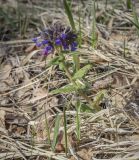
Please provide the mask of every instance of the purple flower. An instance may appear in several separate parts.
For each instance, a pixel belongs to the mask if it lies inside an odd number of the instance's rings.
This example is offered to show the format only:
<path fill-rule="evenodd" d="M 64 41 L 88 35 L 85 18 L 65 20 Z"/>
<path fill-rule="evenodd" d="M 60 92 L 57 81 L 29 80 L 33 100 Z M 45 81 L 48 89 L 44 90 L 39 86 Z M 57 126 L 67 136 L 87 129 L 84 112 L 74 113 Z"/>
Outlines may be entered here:
<path fill-rule="evenodd" d="M 77 42 L 73 42 L 71 45 L 71 51 L 75 51 L 77 48 L 77 44 L 78 46 Z"/>
<path fill-rule="evenodd" d="M 58 46 L 60 46 L 62 43 L 60 39 L 56 39 L 55 44 Z"/>
<path fill-rule="evenodd" d="M 73 42 L 71 45 L 71 51 L 75 51 L 77 48 L 77 44 L 78 46 L 77 42 Z"/>
<path fill-rule="evenodd" d="M 52 50 L 52 46 L 47 46 L 46 49 L 48 51 Z"/>
<path fill-rule="evenodd" d="M 64 45 L 63 46 L 64 50 L 69 50 L 69 46 L 66 44 Z"/>
<path fill-rule="evenodd" d="M 50 53 L 52 53 L 50 52 L 54 49 L 53 48 L 52 46 L 46 46 L 43 51 L 43 52 L 44 55 L 48 55 Z"/>
<path fill-rule="evenodd" d="M 75 47 L 79 46 L 78 45 L 78 43 L 76 41 L 71 44 Z"/>
<path fill-rule="evenodd" d="M 65 40 L 67 36 L 65 35 L 67 34 L 62 33 L 61 36 L 62 39 Z"/>
<path fill-rule="evenodd" d="M 36 42 L 36 46 L 39 47 L 43 46 L 42 45 L 42 42 Z"/>
<path fill-rule="evenodd" d="M 36 38 L 32 38 L 32 40 L 35 44 L 38 40 L 37 36 Z"/>
<path fill-rule="evenodd" d="M 43 45 L 48 44 L 48 40 L 43 40 L 42 43 Z"/>
<path fill-rule="evenodd" d="M 78 48 L 74 48 L 76 47 L 71 46 L 71 51 L 74 51 Z"/>
<path fill-rule="evenodd" d="M 76 34 L 72 34 L 72 37 L 76 39 L 77 37 L 77 35 Z"/>
<path fill-rule="evenodd" d="M 36 42 L 36 46 L 39 47 L 41 47 L 43 49 L 43 53 L 46 55 L 47 55 L 54 52 L 55 46 L 60 47 L 61 47 L 61 49 L 68 51 L 75 51 L 77 48 L 77 36 L 75 32 L 69 27 L 65 27 L 65 26 L 58 22 L 56 22 L 48 28 L 43 31 L 40 33 L 40 37 L 34 38 L 32 39 L 35 44 Z"/>

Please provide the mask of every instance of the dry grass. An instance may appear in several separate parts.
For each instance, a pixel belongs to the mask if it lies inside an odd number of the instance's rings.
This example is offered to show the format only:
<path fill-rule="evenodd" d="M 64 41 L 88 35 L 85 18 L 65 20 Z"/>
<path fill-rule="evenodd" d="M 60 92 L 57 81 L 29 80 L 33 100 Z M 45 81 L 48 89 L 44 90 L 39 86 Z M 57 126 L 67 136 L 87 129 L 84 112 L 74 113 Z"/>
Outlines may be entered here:
<path fill-rule="evenodd" d="M 18 5 L 16 0 L 12 1 L 8 0 L 3 3 L 1 2 L 2 8 L 0 11 L 0 19 L 5 25 L 5 27 L 1 26 L 0 31 L 2 29 L 0 47 L 0 159 L 35 159 L 39 160 L 43 159 L 72 160 L 76 159 L 91 160 L 105 159 L 122 160 L 134 160 L 139 158 L 139 101 L 138 99 L 139 95 L 138 91 L 139 83 L 139 43 L 136 28 L 129 20 L 133 20 L 132 12 L 128 11 L 123 3 L 114 3 L 115 1 L 107 3 L 107 11 L 104 1 L 97 2 L 98 8 L 96 13 L 97 23 L 97 29 L 98 37 L 97 46 L 94 50 L 90 47 L 92 22 L 91 9 L 89 0 L 79 4 L 82 9 L 82 16 L 83 46 L 79 49 L 81 60 L 81 65 L 85 64 L 89 62 L 93 64 L 93 68 L 86 77 L 91 82 L 90 95 L 94 101 L 100 91 L 104 91 L 104 97 L 99 104 L 103 109 L 97 113 L 79 112 L 81 127 L 81 139 L 79 143 L 76 137 L 76 112 L 74 107 L 74 101 L 78 98 L 76 94 L 60 95 L 50 95 L 49 93 L 52 89 L 57 88 L 66 84 L 68 80 L 63 74 L 63 72 L 56 67 L 46 67 L 52 57 L 47 57 L 46 62 L 38 53 L 38 49 L 34 47 L 30 39 L 39 31 L 44 27 L 48 26 L 53 21 L 61 21 L 69 24 L 67 17 L 62 6 L 62 2 L 44 1 L 39 1 L 35 0 L 24 3 L 20 0 Z M 61 116 L 60 126 L 60 130 L 58 134 L 59 141 L 56 145 L 55 152 L 51 150 L 48 139 L 48 126 L 50 132 L 50 140 L 53 141 L 54 131 L 54 126 L 57 113 Z M 64 152 L 64 138 L 63 134 L 64 130 L 63 121 L 63 108 L 66 102 L 68 109 L 66 112 L 67 118 L 68 150 L 69 148 L 68 158 Z M 73 14 L 78 27 L 78 3 L 73 1 Z M 19 20 L 17 14 L 20 8 L 27 10 L 25 17 L 23 13 L 21 13 Z M 8 14 L 7 9 L 10 5 L 10 10 L 11 15 Z M 2 14 L 5 10 L 8 16 Z M 71 62 L 71 57 L 67 57 Z M 48 124 L 46 127 L 46 119 Z"/>

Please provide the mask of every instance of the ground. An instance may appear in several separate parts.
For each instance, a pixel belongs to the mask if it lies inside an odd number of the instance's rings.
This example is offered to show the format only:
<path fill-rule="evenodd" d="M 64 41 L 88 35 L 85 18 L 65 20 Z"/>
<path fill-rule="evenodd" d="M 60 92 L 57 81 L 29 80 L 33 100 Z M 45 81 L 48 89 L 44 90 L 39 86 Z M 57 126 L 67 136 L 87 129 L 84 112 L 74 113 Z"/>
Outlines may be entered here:
<path fill-rule="evenodd" d="M 93 103 L 102 109 L 96 113 L 89 110 L 83 109 L 77 112 L 75 105 L 77 100 L 86 105 L 88 105 L 85 99 L 80 96 L 76 93 L 62 94 L 50 94 L 52 90 L 56 89 L 68 84 L 68 79 L 64 72 L 56 66 L 47 66 L 53 57 L 53 54 L 45 57 L 40 54 L 39 49 L 32 41 L 32 38 L 38 36 L 39 32 L 50 26 L 53 23 L 58 21 L 66 26 L 70 26 L 70 22 L 64 8 L 63 1 L 33 0 L 1 0 L 0 5 L 0 99 L 0 159 L 26 159 L 24 160 L 32 159 L 45 160 L 43 159 L 72 160 L 80 159 L 87 160 L 109 159 L 118 160 L 135 160 L 139 158 L 139 84 L 139 23 L 138 18 L 139 12 L 138 8 L 139 4 L 137 0 L 130 4 L 130 0 L 105 0 L 99 0 L 95 2 L 95 14 L 93 11 L 94 2 L 90 0 L 72 1 L 71 8 L 78 35 L 80 30 L 82 42 L 81 46 L 77 50 L 80 57 L 80 62 L 81 66 L 91 63 L 92 67 L 84 78 L 90 83 L 88 95 L 93 101 Z M 67 146 L 65 140 L 65 116 L 66 120 Z M 66 58 L 72 65 L 72 58 L 69 54 Z M 92 38 L 95 32 L 96 37 L 95 44 Z M 96 17 L 94 22 L 94 15 Z M 66 105 L 66 112 L 64 109 Z M 80 133 L 80 140 L 78 138 Z"/>

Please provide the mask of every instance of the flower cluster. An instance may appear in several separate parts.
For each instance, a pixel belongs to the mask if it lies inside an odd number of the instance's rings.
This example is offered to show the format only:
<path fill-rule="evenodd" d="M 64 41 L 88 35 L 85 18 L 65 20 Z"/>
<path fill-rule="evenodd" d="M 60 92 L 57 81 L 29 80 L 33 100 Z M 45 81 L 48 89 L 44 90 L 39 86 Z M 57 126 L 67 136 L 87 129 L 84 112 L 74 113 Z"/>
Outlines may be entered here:
<path fill-rule="evenodd" d="M 74 51 L 77 49 L 77 36 L 72 30 L 70 27 L 66 27 L 60 23 L 58 22 L 56 23 L 55 23 L 51 26 L 40 33 L 40 36 L 32 39 L 35 44 L 36 42 L 36 46 L 39 47 L 43 48 L 43 53 L 44 55 L 48 55 L 49 53 L 53 53 L 55 48 L 58 47 L 65 51 L 67 50 Z"/>

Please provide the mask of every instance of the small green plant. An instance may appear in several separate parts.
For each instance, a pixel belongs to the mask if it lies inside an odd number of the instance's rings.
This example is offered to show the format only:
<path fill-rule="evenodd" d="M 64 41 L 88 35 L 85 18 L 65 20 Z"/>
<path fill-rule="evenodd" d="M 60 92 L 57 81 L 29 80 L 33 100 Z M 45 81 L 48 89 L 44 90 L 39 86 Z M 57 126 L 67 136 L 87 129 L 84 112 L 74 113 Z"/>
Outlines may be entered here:
<path fill-rule="evenodd" d="M 88 86 L 86 82 L 85 76 L 92 67 L 92 65 L 88 64 L 80 68 L 76 69 L 77 65 L 75 60 L 74 59 L 74 55 L 76 55 L 79 59 L 78 54 L 77 50 L 76 52 L 78 46 L 77 39 L 78 38 L 76 32 L 71 29 L 70 27 L 66 27 L 58 22 L 57 22 L 48 29 L 44 30 L 40 35 L 40 37 L 34 38 L 33 39 L 33 40 L 36 44 L 36 46 L 42 48 L 41 52 L 44 56 L 48 56 L 50 54 L 54 54 L 55 52 L 55 56 L 50 63 L 50 65 L 58 65 L 60 70 L 62 70 L 68 78 L 70 83 L 60 88 L 51 91 L 51 94 L 66 94 L 74 92 L 85 99 L 92 108 L 94 106 L 92 101 L 90 97 L 87 95 L 89 91 L 88 90 Z M 67 54 L 73 56 L 73 62 L 69 63 L 68 59 L 66 58 Z M 98 112 L 99 108 L 93 108 Z"/>
<path fill-rule="evenodd" d="M 76 130 L 78 141 L 80 140 L 80 118 L 79 114 L 81 106 L 85 106 L 84 110 L 92 111 L 96 112 L 100 110 L 99 106 L 95 103 L 93 103 L 92 99 L 88 96 L 89 90 L 88 83 L 85 77 L 86 75 L 92 67 L 91 63 L 84 66 L 80 67 L 79 60 L 79 54 L 77 50 L 78 48 L 78 35 L 75 30 L 71 30 L 73 29 L 69 27 L 66 27 L 59 22 L 56 22 L 48 28 L 41 32 L 39 37 L 33 38 L 33 40 L 40 49 L 41 54 L 47 58 L 48 55 L 51 54 L 55 55 L 51 61 L 50 60 L 49 66 L 54 65 L 58 66 L 60 70 L 62 70 L 65 75 L 68 79 L 69 83 L 60 88 L 52 90 L 49 94 L 65 94 L 74 93 L 80 97 L 81 97 L 86 100 L 87 106 L 86 104 L 77 102 L 76 110 L 77 110 L 76 120 L 77 128 Z M 57 142 L 58 130 L 59 132 L 60 119 L 59 114 L 56 119 L 56 121 L 54 131 L 54 136 L 53 141 L 51 145 L 53 151 L 55 151 L 55 147 Z M 66 114 L 66 107 L 64 110 L 64 121 L 65 141 L 65 145 L 66 155 L 67 153 L 67 129 Z M 73 57 L 72 61 L 70 64 L 67 58 L 67 55 Z M 46 124 L 48 130 L 48 124 Z M 49 132 L 48 135 L 50 134 Z"/>
<path fill-rule="evenodd" d="M 49 55 L 50 54 L 54 54 L 55 52 L 55 57 L 53 58 L 49 64 L 50 65 L 55 65 L 59 66 L 59 69 L 63 71 L 69 80 L 69 83 L 62 87 L 51 91 L 50 93 L 53 94 L 62 94 L 75 93 L 81 97 L 85 99 L 88 104 L 89 105 L 86 105 L 91 112 L 91 108 L 95 110 L 95 111 L 99 111 L 100 109 L 96 104 L 95 106 L 91 99 L 88 95 L 89 91 L 88 90 L 88 84 L 86 79 L 84 79 L 89 70 L 92 68 L 92 64 L 88 64 L 82 67 L 79 66 L 78 63 L 77 59 L 79 59 L 79 55 L 77 49 L 78 45 L 77 41 L 78 37 L 76 32 L 69 27 L 65 27 L 65 26 L 58 22 L 51 26 L 47 29 L 45 29 L 42 33 L 41 32 L 39 37 L 33 38 L 33 40 L 36 44 L 37 47 L 41 48 L 41 52 L 45 57 Z M 74 57 L 72 63 L 69 63 L 68 59 L 66 58 L 68 54 Z M 78 127 L 78 139 L 80 139 L 79 128 L 79 116 L 77 113 Z M 52 145 L 53 151 L 56 143 L 56 140 L 55 137 Z M 77 112 L 79 111 L 77 108 Z"/>

